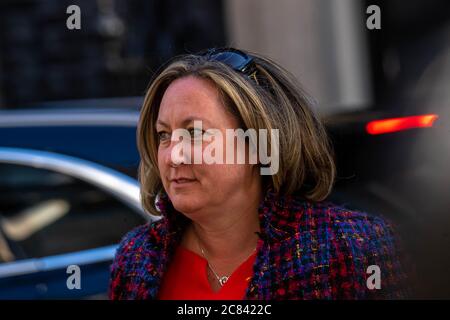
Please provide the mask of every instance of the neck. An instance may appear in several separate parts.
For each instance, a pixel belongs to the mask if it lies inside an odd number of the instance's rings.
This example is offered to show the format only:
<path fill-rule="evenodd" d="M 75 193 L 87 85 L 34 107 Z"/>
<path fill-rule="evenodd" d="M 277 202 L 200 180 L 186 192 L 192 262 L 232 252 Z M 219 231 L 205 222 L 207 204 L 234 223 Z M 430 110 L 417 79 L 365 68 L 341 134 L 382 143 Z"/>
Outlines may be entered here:
<path fill-rule="evenodd" d="M 240 201 L 240 206 L 236 208 L 230 207 L 223 207 L 221 213 L 213 215 L 214 219 L 205 219 L 201 221 L 193 221 L 188 230 L 188 247 L 201 254 L 201 248 L 203 248 L 207 259 L 221 263 L 231 263 L 243 260 L 253 252 L 257 245 L 258 237 L 256 233 L 260 231 L 258 209 L 261 198 L 261 193 L 255 193 L 254 197 L 249 199 L 247 194 L 244 201 Z M 242 203 L 247 204 L 242 207 Z"/>

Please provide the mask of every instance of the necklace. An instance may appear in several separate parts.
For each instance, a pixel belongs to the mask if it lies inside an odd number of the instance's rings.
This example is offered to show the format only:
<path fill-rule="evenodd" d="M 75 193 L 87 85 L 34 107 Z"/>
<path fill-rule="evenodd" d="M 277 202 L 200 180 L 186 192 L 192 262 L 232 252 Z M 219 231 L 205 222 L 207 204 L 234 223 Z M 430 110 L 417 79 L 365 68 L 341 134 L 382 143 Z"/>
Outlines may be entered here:
<path fill-rule="evenodd" d="M 229 277 L 230 276 L 223 275 L 225 276 L 219 276 L 215 271 L 212 265 L 207 258 L 203 249 L 199 243 L 200 249 L 201 251 L 203 256 L 207 262 L 209 268 L 213 273 L 219 283 L 221 287 L 228 281 Z"/>
<path fill-rule="evenodd" d="M 206 256 L 205 252 L 200 243 L 200 240 L 194 228 L 194 233 L 196 236 L 198 245 L 203 256 L 207 262 L 207 264 L 209 268 L 212 272 L 219 283 L 221 287 L 227 282 L 230 276 L 222 275 L 224 276 L 219 276 L 210 262 Z M 247 258 L 251 256 L 256 250 L 256 247 L 250 254 Z"/>

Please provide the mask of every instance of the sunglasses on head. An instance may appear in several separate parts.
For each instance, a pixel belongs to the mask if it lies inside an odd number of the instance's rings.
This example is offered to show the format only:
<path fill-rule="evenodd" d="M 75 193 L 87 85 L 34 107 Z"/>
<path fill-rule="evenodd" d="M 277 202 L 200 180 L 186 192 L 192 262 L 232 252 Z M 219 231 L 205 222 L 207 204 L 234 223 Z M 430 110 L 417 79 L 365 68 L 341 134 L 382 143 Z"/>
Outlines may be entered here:
<path fill-rule="evenodd" d="M 217 61 L 225 64 L 230 67 L 236 71 L 240 72 L 254 79 L 258 83 L 256 76 L 256 69 L 253 57 L 239 50 L 231 48 L 218 48 L 214 49 L 210 49 L 200 55 L 207 57 L 207 59 L 213 61 Z"/>

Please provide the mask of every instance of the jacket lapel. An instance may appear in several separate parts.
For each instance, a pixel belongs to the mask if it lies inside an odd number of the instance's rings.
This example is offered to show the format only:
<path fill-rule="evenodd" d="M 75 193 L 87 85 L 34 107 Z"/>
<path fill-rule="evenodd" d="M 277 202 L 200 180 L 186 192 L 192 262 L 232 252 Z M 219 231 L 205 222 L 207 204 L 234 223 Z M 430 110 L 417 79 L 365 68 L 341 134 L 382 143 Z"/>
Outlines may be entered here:
<path fill-rule="evenodd" d="M 276 288 L 275 276 L 277 271 L 271 268 L 271 264 L 279 253 L 277 250 L 284 240 L 292 236 L 294 230 L 290 230 L 284 223 L 283 219 L 280 220 L 280 212 L 288 214 L 288 209 L 290 198 L 279 197 L 269 189 L 260 205 L 258 210 L 260 225 L 259 239 L 257 247 L 257 256 L 253 270 L 254 274 L 245 295 L 244 299 L 255 300 L 269 300 L 273 298 Z"/>

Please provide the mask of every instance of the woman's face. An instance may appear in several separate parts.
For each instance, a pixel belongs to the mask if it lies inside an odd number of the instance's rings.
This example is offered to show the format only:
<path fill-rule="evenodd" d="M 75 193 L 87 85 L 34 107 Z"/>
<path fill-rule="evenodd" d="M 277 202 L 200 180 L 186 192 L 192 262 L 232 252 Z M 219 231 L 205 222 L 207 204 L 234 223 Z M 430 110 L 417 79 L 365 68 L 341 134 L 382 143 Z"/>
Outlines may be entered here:
<path fill-rule="evenodd" d="M 226 158 L 225 138 L 226 134 L 225 129 L 238 129 L 238 122 L 236 118 L 225 110 L 215 86 L 209 81 L 192 76 L 188 76 L 173 81 L 165 92 L 161 102 L 156 127 L 160 139 L 158 149 L 158 166 L 163 185 L 176 210 L 188 215 L 214 208 L 219 208 L 235 199 L 240 199 L 251 190 L 256 190 L 255 186 L 261 183 L 259 173 L 254 164 L 232 164 L 206 164 L 203 160 L 202 164 L 185 163 L 185 157 L 172 157 L 172 149 L 181 142 L 170 139 L 175 129 L 186 129 L 197 139 L 201 139 L 201 131 L 194 130 L 194 121 L 202 121 L 202 130 L 215 129 L 219 130 L 224 138 L 223 159 Z M 202 141 L 199 149 L 203 150 L 212 142 Z"/>

